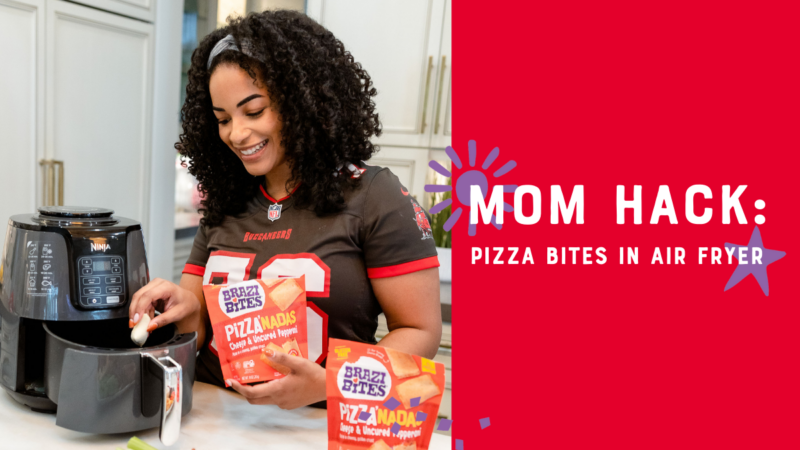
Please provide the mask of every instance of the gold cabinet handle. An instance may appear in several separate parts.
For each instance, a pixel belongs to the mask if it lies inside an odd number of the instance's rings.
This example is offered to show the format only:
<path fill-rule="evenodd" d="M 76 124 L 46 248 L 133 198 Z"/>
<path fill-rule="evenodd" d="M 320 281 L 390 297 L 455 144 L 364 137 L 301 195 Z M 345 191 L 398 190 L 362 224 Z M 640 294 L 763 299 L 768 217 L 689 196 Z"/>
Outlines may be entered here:
<path fill-rule="evenodd" d="M 54 170 L 52 166 L 52 160 L 39 160 L 40 167 L 46 167 L 47 172 L 43 173 L 42 182 L 42 202 L 43 206 L 50 206 L 52 203 L 53 193 L 50 188 L 52 186 L 51 181 Z"/>
<path fill-rule="evenodd" d="M 427 107 L 429 92 L 430 79 L 433 66 L 433 56 L 429 56 L 424 95 L 424 103 L 422 117 L 422 127 L 421 134 L 424 134 L 427 125 L 426 120 Z"/>
<path fill-rule="evenodd" d="M 58 206 L 64 206 L 64 161 L 53 160 L 54 165 L 58 166 Z"/>
<path fill-rule="evenodd" d="M 47 171 L 46 176 L 43 177 L 42 194 L 43 195 L 42 200 L 43 206 L 56 206 L 56 166 L 58 166 L 58 206 L 63 206 L 64 186 L 64 165 L 63 161 L 53 160 L 40 160 L 39 164 L 43 167 L 47 166 Z"/>
<path fill-rule="evenodd" d="M 440 73 L 438 99 L 435 116 L 435 127 L 434 134 L 438 134 L 440 125 L 440 113 L 441 107 L 443 86 L 444 76 L 446 65 L 446 56 L 442 56 L 442 60 L 440 69 Z"/>

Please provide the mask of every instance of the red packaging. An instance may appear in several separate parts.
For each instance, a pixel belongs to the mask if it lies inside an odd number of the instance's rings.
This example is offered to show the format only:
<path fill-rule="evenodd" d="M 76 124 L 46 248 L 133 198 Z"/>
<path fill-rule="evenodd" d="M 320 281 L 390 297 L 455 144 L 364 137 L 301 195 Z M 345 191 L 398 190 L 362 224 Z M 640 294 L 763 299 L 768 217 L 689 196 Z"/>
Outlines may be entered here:
<path fill-rule="evenodd" d="M 203 288 L 224 378 L 232 379 L 244 384 L 260 382 L 280 378 L 285 376 L 271 365 L 263 352 L 265 348 L 308 358 L 305 279 L 301 277 L 266 280 L 252 280 L 230 285 L 210 285 Z"/>
<path fill-rule="evenodd" d="M 428 448 L 445 386 L 445 368 L 443 364 L 421 357 L 378 346 L 330 338 L 327 360 L 326 389 L 327 394 L 329 450 L 424 450 Z M 399 424 L 399 428 L 392 429 L 395 424 Z"/>

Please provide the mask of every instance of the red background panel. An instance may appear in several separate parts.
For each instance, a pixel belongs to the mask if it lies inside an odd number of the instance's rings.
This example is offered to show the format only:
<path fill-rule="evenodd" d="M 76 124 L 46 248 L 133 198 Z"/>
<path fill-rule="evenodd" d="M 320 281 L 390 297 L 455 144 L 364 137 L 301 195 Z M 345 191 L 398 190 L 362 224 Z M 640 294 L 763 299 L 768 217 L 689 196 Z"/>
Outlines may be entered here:
<path fill-rule="evenodd" d="M 741 3 L 721 2 L 535 2 L 493 3 L 458 0 L 453 7 L 455 148 L 467 168 L 467 141 L 477 140 L 478 166 L 495 146 L 501 151 L 490 172 L 512 158 L 519 166 L 493 184 L 533 184 L 542 190 L 542 219 L 535 225 L 520 226 L 508 212 L 503 230 L 480 224 L 475 237 L 467 236 L 467 210 L 454 229 L 453 277 L 455 361 L 453 437 L 465 440 L 465 448 L 619 449 L 694 448 L 800 448 L 800 295 L 798 291 L 798 153 L 800 141 L 800 12 L 797 2 Z M 727 292 L 722 291 L 737 264 L 697 265 L 697 248 L 749 243 L 757 213 L 767 218 L 760 227 L 765 248 L 787 252 L 787 256 L 768 267 L 770 295 L 765 297 L 752 275 Z M 585 185 L 585 224 L 549 224 L 550 185 L 561 184 L 567 197 L 575 184 Z M 471 247 L 532 247 L 534 265 L 471 264 Z M 603 265 L 547 265 L 546 247 L 604 247 L 609 261 Z M 643 224 L 616 224 L 616 185 L 625 185 L 629 199 L 634 185 L 643 185 Z M 686 188 L 696 183 L 711 187 L 713 199 L 698 198 L 697 208 L 713 208 L 713 219 L 706 225 L 690 225 L 684 214 Z M 748 224 L 722 224 L 722 185 L 748 185 L 741 202 Z M 648 224 L 659 185 L 669 185 L 679 224 Z M 654 247 L 684 247 L 686 265 L 650 265 Z M 619 265 L 619 246 L 639 247 L 639 265 Z M 481 431 L 478 419 L 489 416 L 493 425 Z M 767 204 L 760 212 L 753 205 L 758 198 Z"/>

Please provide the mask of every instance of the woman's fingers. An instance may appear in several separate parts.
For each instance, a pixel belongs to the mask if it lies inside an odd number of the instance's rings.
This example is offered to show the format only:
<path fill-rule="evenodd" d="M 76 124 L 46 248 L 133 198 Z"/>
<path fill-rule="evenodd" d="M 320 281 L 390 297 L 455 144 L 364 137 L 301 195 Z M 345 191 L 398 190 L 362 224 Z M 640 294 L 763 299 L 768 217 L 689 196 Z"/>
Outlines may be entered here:
<path fill-rule="evenodd" d="M 138 319 L 141 318 L 141 313 L 144 308 L 141 304 L 144 297 L 151 291 L 162 285 L 165 280 L 156 278 L 138 290 L 131 299 L 129 307 L 129 319 L 138 324 Z M 136 317 L 137 312 L 140 316 Z M 151 302 L 145 302 L 148 304 Z"/>
<path fill-rule="evenodd" d="M 260 405 L 275 404 L 275 402 L 272 396 L 277 390 L 279 388 L 277 380 L 253 386 L 243 385 L 234 380 L 226 380 L 229 385 L 247 399 L 250 404 Z"/>
<path fill-rule="evenodd" d="M 148 332 L 151 332 L 161 326 L 181 320 L 193 311 L 192 305 L 185 302 L 183 302 L 172 307 L 152 319 L 148 327 Z"/>
<path fill-rule="evenodd" d="M 180 288 L 176 285 L 161 279 L 155 279 L 141 289 L 133 296 L 129 309 L 129 318 L 135 325 L 143 315 L 147 314 L 153 317 L 155 312 L 154 303 L 160 300 L 169 299 L 175 295 Z M 160 324 L 168 323 L 162 320 Z"/>

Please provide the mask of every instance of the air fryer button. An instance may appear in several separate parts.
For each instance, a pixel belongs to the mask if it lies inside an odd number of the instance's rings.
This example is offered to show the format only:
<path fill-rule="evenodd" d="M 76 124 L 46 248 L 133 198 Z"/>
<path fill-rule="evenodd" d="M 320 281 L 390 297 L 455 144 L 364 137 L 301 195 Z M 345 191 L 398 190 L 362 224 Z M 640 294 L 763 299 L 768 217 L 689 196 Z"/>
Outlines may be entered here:
<path fill-rule="evenodd" d="M 88 302 L 92 304 L 102 303 L 102 299 L 100 298 L 90 298 L 89 297 Z"/>
<path fill-rule="evenodd" d="M 106 277 L 105 282 L 106 280 L 106 284 L 120 284 L 121 282 L 121 277 L 119 276 L 113 276 L 111 277 Z"/>
<path fill-rule="evenodd" d="M 85 266 L 90 266 L 91 264 L 91 260 L 89 259 L 84 258 L 82 259 L 81 260 L 81 264 Z"/>
<path fill-rule="evenodd" d="M 120 274 L 122 273 L 122 269 L 119 267 L 112 267 L 112 273 L 115 274 Z"/>
<path fill-rule="evenodd" d="M 101 293 L 101 288 L 99 287 L 95 287 L 91 288 L 84 288 L 83 291 L 84 295 L 96 295 Z"/>
<path fill-rule="evenodd" d="M 118 294 L 122 292 L 122 287 L 120 286 L 112 286 L 106 288 L 106 293 L 109 294 Z"/>
<path fill-rule="evenodd" d="M 115 257 L 116 258 L 111 258 L 111 263 L 114 264 L 121 264 L 121 258 Z"/>
<path fill-rule="evenodd" d="M 115 304 L 120 302 L 120 297 L 118 296 L 108 296 L 106 299 L 106 303 L 109 304 Z"/>
<path fill-rule="evenodd" d="M 82 284 L 85 285 L 97 285 L 101 282 L 99 277 L 83 277 L 85 278 L 81 278 Z"/>
<path fill-rule="evenodd" d="M 92 269 L 90 268 L 82 268 L 81 270 L 81 274 L 84 275 L 91 275 L 92 273 Z"/>

